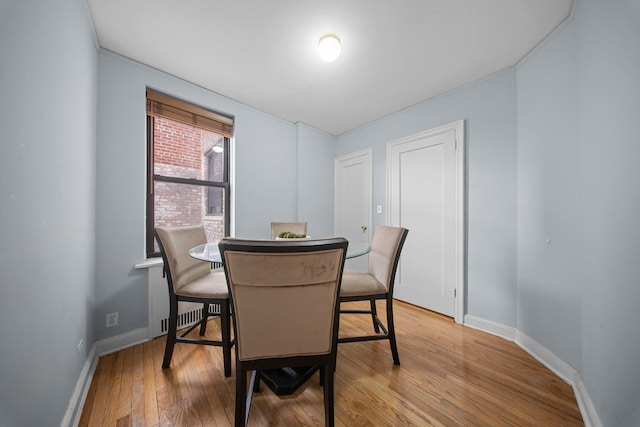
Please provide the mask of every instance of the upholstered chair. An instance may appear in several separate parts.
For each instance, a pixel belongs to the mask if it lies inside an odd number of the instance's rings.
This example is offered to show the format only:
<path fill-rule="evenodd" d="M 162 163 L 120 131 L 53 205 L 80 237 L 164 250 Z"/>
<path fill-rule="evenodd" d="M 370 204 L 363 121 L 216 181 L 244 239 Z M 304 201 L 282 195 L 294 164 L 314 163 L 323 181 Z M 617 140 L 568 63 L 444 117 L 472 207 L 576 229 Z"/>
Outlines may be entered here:
<path fill-rule="evenodd" d="M 400 364 L 395 333 L 395 328 L 393 314 L 393 294 L 396 272 L 403 245 L 409 231 L 402 227 L 379 226 L 375 229 L 372 241 L 367 272 L 344 270 L 340 294 L 340 302 L 369 301 L 369 309 L 340 309 L 340 314 L 364 314 L 371 315 L 375 334 L 357 336 L 339 337 L 338 342 L 343 343 L 376 340 L 389 340 L 393 359 L 395 366 Z M 379 299 L 386 302 L 386 326 L 379 318 L 377 314 L 376 303 Z"/>
<path fill-rule="evenodd" d="M 224 265 L 233 307 L 236 338 L 236 375 L 235 426 L 246 426 L 253 391 L 259 391 L 260 371 L 307 366 L 317 366 L 320 370 L 324 393 L 325 426 L 334 426 L 334 379 L 339 321 L 338 297 L 348 242 L 343 238 L 290 241 L 248 240 L 226 238 L 218 242 Z M 252 371 L 250 385 L 247 389 L 247 374 Z"/>
<path fill-rule="evenodd" d="M 231 348 L 235 342 L 231 339 L 230 300 L 225 275 L 223 269 L 211 270 L 210 263 L 192 258 L 188 253 L 189 249 L 207 242 L 203 225 L 182 227 L 158 227 L 155 231 L 162 256 L 168 285 L 170 306 L 169 324 L 162 368 L 169 368 L 175 343 L 185 343 L 218 346 L 222 347 L 225 376 L 231 376 Z M 177 333 L 178 301 L 202 303 L 202 318 L 200 322 L 193 325 L 179 335 Z M 205 335 L 208 319 L 213 318 L 220 318 L 221 340 L 209 340 L 186 337 L 189 333 L 200 325 L 200 336 Z"/>

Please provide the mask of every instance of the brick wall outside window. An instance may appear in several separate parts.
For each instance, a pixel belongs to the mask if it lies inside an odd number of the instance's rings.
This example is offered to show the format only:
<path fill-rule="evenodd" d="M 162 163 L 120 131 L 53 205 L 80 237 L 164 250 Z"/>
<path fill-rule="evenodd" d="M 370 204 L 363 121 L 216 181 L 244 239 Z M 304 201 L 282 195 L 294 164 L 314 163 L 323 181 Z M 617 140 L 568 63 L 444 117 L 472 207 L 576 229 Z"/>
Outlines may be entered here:
<path fill-rule="evenodd" d="M 161 118 L 156 118 L 154 122 L 155 126 L 154 133 L 154 158 L 156 165 L 161 164 L 182 167 L 195 170 L 199 172 L 201 168 L 203 133 L 210 133 L 197 128 Z"/>
<path fill-rule="evenodd" d="M 204 180 L 208 179 L 206 152 L 223 137 L 211 132 L 162 118 L 156 117 L 154 121 L 154 173 L 161 175 Z M 209 242 L 215 242 L 224 237 L 224 216 L 206 216 L 207 191 L 205 187 L 161 182 L 155 182 L 154 194 L 155 212 L 155 226 L 179 226 L 204 224 Z M 216 163 L 213 167 L 218 167 L 222 163 Z"/>

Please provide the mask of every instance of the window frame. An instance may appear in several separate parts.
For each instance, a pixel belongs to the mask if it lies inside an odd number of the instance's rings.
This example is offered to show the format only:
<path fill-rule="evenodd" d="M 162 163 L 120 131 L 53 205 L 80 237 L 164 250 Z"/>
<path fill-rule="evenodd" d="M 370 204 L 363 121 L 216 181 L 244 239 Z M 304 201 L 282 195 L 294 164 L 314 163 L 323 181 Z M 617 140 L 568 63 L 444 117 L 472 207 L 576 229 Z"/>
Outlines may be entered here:
<path fill-rule="evenodd" d="M 224 236 L 230 236 L 230 212 L 231 202 L 230 173 L 230 150 L 231 140 L 228 134 L 222 134 L 223 138 L 223 176 L 221 182 L 161 175 L 154 173 L 155 160 L 154 155 L 154 132 L 155 114 L 150 114 L 148 106 L 146 118 L 147 142 L 147 180 L 146 203 L 146 258 L 155 258 L 161 256 L 160 252 L 155 250 L 155 196 L 154 191 L 156 182 L 163 182 L 186 185 L 222 188 L 224 194 L 223 198 L 224 202 Z M 184 123 L 194 127 L 217 133 L 216 131 L 206 127 L 202 127 L 192 123 Z M 174 99 L 178 105 L 185 106 L 184 101 Z M 200 107 L 188 104 L 194 109 L 200 109 Z M 205 208 L 204 216 L 210 216 L 207 211 Z M 166 117 L 167 119 L 180 122 L 170 117 Z M 173 99 L 165 95 L 167 99 Z"/>

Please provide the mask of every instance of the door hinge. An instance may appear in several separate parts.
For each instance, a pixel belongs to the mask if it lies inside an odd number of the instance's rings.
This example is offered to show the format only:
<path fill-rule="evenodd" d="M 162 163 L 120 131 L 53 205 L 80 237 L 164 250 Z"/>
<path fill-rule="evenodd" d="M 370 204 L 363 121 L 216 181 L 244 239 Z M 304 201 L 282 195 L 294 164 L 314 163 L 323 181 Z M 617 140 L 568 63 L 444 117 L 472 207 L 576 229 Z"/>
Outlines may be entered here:
<path fill-rule="evenodd" d="M 454 298 L 456 298 L 457 294 L 457 288 L 454 288 L 454 296 L 453 294 Z"/>

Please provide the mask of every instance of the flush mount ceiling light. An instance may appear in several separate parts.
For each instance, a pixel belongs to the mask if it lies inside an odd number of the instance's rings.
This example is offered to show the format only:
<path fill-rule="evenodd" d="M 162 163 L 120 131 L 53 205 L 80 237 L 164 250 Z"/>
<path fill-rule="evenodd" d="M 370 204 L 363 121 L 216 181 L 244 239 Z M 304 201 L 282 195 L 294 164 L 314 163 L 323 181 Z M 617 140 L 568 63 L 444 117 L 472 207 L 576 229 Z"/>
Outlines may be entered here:
<path fill-rule="evenodd" d="M 339 55 L 341 49 L 340 40 L 337 35 L 333 34 L 325 34 L 320 38 L 318 47 L 319 49 L 319 54 L 322 59 L 328 62 L 334 61 Z"/>

